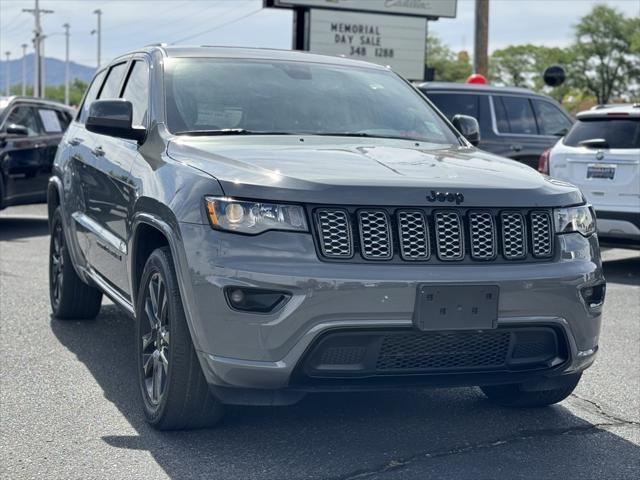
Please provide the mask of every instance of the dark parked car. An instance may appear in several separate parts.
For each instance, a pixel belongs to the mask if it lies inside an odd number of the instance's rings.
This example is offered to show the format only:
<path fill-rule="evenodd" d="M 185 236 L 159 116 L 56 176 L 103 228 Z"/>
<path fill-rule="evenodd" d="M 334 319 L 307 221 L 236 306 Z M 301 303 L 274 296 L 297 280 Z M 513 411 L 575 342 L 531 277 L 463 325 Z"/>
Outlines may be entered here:
<path fill-rule="evenodd" d="M 536 168 L 541 154 L 556 143 L 569 129 L 573 123 L 572 117 L 552 98 L 526 89 L 470 84 L 427 82 L 417 86 L 451 121 L 456 114 L 472 116 L 479 121 L 481 137 L 478 148 L 489 152 L 516 160 Z"/>
<path fill-rule="evenodd" d="M 0 97 L 0 209 L 8 206 L 29 203 L 37 203 L 46 201 L 47 186 L 58 145 L 73 116 L 73 110 L 59 103 L 28 97 Z"/>
<path fill-rule="evenodd" d="M 163 429 L 210 425 L 221 417 L 223 404 L 283 405 L 293 403 L 309 392 L 437 386 L 478 385 L 491 400 L 504 405 L 526 407 L 555 404 L 569 395 L 596 356 L 605 288 L 593 214 L 577 187 L 554 181 L 521 164 L 474 148 L 478 122 L 464 115 L 455 121 L 467 140 L 411 86 L 385 67 L 348 59 L 275 49 L 149 47 L 117 58 L 96 74 L 79 113 L 61 142 L 49 187 L 50 251 L 50 294 L 53 313 L 59 319 L 85 319 L 97 316 L 104 293 L 135 319 L 136 368 L 144 412 L 151 425 Z"/>

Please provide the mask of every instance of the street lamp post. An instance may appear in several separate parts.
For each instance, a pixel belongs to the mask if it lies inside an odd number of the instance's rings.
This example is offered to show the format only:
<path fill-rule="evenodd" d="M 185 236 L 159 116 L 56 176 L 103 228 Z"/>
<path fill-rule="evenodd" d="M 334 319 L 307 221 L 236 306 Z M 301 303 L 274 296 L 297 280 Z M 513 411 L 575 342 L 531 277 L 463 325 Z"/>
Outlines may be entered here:
<path fill-rule="evenodd" d="M 6 57 L 6 88 L 5 92 L 6 96 L 10 96 L 10 64 L 9 64 L 11 52 L 10 51 L 6 51 L 5 53 Z"/>
<path fill-rule="evenodd" d="M 64 101 L 66 105 L 69 105 L 69 86 L 70 76 L 69 67 L 70 69 L 69 60 L 69 40 L 70 34 L 69 32 L 70 26 L 67 22 L 62 26 L 65 30 L 65 94 Z"/>
<path fill-rule="evenodd" d="M 22 44 L 21 46 L 23 51 L 22 62 L 22 96 L 26 96 L 26 52 L 28 45 L 26 44 Z"/>
<path fill-rule="evenodd" d="M 97 67 L 99 68 L 101 64 L 101 21 L 102 9 L 97 9 L 92 12 L 97 15 L 97 29 L 91 31 L 91 34 L 97 34 Z"/>

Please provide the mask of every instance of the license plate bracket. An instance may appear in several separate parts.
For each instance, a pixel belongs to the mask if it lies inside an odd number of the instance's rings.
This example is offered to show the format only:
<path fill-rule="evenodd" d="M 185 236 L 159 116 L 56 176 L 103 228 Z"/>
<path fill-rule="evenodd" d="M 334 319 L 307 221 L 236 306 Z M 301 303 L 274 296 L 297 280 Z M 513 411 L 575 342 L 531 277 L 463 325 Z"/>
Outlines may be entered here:
<path fill-rule="evenodd" d="M 453 330 L 470 330 L 491 329 L 497 327 L 499 287 L 495 285 L 419 285 L 417 291 L 413 322 L 420 331 Z"/>
<path fill-rule="evenodd" d="M 613 180 L 615 176 L 616 169 L 616 165 L 607 165 L 589 164 L 587 167 L 587 179 L 602 179 Z"/>

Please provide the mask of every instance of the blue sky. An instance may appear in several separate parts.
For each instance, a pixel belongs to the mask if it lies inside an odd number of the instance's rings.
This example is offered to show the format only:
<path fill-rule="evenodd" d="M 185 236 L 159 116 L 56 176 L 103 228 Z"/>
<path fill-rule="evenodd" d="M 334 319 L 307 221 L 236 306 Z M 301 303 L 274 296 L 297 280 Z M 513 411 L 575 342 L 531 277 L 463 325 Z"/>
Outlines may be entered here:
<path fill-rule="evenodd" d="M 96 37 L 89 34 L 96 24 L 96 15 L 91 13 L 98 7 L 103 11 L 102 61 L 106 61 L 121 53 L 141 45 L 163 41 L 170 43 L 232 45 L 281 48 L 290 48 L 292 14 L 285 10 L 262 9 L 262 0 L 41 0 L 41 7 L 55 11 L 43 16 L 43 31 L 51 36 L 46 41 L 46 55 L 64 59 L 64 38 L 61 34 L 64 22 L 71 24 L 71 60 L 93 66 L 96 61 Z M 490 28 L 489 41 L 491 50 L 518 43 L 529 43 L 560 47 L 571 42 L 572 26 L 597 3 L 605 3 L 618 9 L 628 16 L 640 16 L 640 0 L 490 0 Z M 21 43 L 31 44 L 33 17 L 20 11 L 24 8 L 33 8 L 34 0 L 0 0 L 0 52 L 11 51 L 12 60 L 21 56 Z M 429 23 L 430 32 L 435 33 L 455 50 L 464 49 L 473 50 L 473 0 L 458 0 L 458 17 Z"/>

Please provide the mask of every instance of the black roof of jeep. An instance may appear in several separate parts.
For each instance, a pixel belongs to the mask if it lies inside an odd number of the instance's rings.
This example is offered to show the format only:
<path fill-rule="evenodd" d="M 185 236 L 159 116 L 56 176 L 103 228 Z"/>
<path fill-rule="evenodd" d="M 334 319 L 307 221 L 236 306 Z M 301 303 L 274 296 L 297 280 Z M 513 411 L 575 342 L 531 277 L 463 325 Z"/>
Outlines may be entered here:
<path fill-rule="evenodd" d="M 548 96 L 525 88 L 515 87 L 508 87 L 488 85 L 447 82 L 424 82 L 416 85 L 418 88 L 424 91 L 434 92 L 435 91 L 458 91 L 482 93 L 493 93 L 498 94 L 502 93 L 549 98 Z"/>

